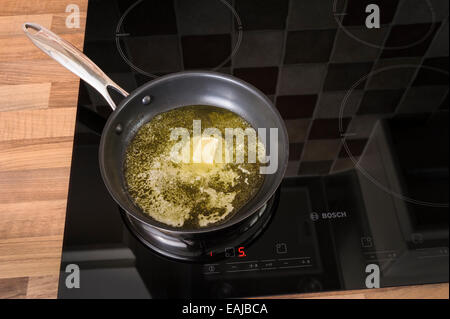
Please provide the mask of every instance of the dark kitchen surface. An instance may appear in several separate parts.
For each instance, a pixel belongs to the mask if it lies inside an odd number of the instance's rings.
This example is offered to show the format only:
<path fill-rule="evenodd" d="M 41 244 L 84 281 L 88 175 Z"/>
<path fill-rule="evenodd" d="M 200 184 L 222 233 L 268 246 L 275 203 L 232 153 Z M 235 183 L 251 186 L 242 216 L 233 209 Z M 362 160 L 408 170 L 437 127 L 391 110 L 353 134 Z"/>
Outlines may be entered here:
<path fill-rule="evenodd" d="M 448 0 L 361 1 L 299 0 L 234 0 L 124 1 L 89 0 L 84 52 L 121 86 L 129 91 L 161 75 L 188 69 L 212 70 L 232 74 L 255 85 L 272 99 L 285 120 L 290 140 L 290 161 L 269 224 L 260 236 L 242 249 L 232 247 L 224 252 L 228 258 L 211 257 L 211 263 L 188 263 L 170 260 L 151 251 L 132 235 L 123 222 L 118 207 L 108 193 L 100 176 L 97 157 L 100 134 L 110 109 L 95 91 L 82 82 L 80 88 L 59 288 L 59 298 L 104 297 L 238 297 L 366 288 L 366 265 L 379 265 L 381 287 L 448 282 Z M 382 20 L 380 29 L 368 29 L 365 25 L 365 6 L 369 3 L 380 4 Z M 78 264 L 81 270 L 81 285 L 79 289 L 68 289 L 65 285 L 67 264 Z"/>

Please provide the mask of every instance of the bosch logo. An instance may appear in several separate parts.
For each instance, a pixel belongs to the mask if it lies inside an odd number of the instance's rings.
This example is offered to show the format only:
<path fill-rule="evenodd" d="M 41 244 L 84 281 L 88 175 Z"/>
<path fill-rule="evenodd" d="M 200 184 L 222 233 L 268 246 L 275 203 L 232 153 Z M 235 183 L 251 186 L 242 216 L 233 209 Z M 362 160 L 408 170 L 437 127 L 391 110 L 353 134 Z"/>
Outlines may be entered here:
<path fill-rule="evenodd" d="M 316 221 L 320 219 L 338 219 L 348 217 L 347 212 L 343 211 L 339 211 L 337 212 L 325 212 L 321 213 L 313 212 L 310 214 L 310 218 L 312 221 Z"/>

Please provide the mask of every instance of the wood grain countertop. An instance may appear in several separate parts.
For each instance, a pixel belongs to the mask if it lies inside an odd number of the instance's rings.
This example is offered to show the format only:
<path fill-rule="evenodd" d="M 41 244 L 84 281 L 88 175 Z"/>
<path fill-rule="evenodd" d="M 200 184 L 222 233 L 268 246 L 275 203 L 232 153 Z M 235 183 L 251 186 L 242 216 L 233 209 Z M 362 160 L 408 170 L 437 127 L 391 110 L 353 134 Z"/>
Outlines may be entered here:
<path fill-rule="evenodd" d="M 2 0 L 0 7 L 0 298 L 56 298 L 65 215 L 79 79 L 56 63 L 35 47 L 24 35 L 21 28 L 23 22 L 35 22 L 53 30 L 82 50 L 87 7 L 87 0 Z M 437 284 L 370 290 L 335 292 L 301 295 L 288 295 L 287 298 L 449 298 L 449 284 Z M 69 29 L 65 27 L 66 7 L 69 3 L 78 5 L 81 12 L 81 29 Z"/>

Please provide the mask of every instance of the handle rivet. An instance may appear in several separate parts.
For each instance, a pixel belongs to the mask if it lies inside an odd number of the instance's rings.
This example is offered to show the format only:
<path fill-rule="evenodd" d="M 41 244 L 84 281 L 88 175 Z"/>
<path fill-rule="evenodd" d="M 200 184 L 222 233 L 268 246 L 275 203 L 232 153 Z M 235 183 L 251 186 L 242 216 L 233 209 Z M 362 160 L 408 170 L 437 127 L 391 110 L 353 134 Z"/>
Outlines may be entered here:
<path fill-rule="evenodd" d="M 150 103 L 151 101 L 151 97 L 149 96 L 145 96 L 144 98 L 143 96 L 142 102 L 145 106 L 146 105 Z"/>
<path fill-rule="evenodd" d="M 117 124 L 115 128 L 115 132 L 118 134 L 121 134 L 123 130 L 123 128 L 121 124 L 119 124 L 121 123 Z"/>

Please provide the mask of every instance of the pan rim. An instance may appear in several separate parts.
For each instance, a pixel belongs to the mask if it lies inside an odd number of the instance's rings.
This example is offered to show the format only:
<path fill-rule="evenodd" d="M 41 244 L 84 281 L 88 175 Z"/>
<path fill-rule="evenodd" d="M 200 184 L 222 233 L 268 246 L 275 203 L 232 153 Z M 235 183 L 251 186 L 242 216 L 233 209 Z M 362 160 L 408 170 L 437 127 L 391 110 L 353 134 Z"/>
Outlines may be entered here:
<path fill-rule="evenodd" d="M 183 71 L 166 75 L 150 81 L 140 86 L 134 90 L 124 99 L 119 104 L 114 112 L 109 116 L 103 130 L 99 146 L 99 152 L 98 156 L 100 171 L 103 181 L 110 195 L 114 200 L 122 209 L 127 214 L 141 222 L 162 232 L 167 233 L 185 235 L 205 234 L 233 226 L 241 222 L 250 217 L 266 204 L 275 193 L 283 180 L 288 163 L 289 155 L 289 142 L 287 129 L 279 112 L 267 96 L 254 86 L 246 82 L 231 75 L 210 71 Z M 286 154 L 282 163 L 278 162 L 277 176 L 276 181 L 261 199 L 259 205 L 255 204 L 252 208 L 244 212 L 239 210 L 231 217 L 222 223 L 217 223 L 209 227 L 194 229 L 178 229 L 174 227 L 160 222 L 141 212 L 131 211 L 118 199 L 115 193 L 115 188 L 110 185 L 106 171 L 104 161 L 104 149 L 106 141 L 106 133 L 112 129 L 112 124 L 117 116 L 126 105 L 137 98 L 141 93 L 150 87 L 162 82 L 182 77 L 188 77 L 191 76 L 201 76 L 217 78 L 231 82 L 251 91 L 251 92 L 264 100 L 280 124 L 285 145 Z"/>

